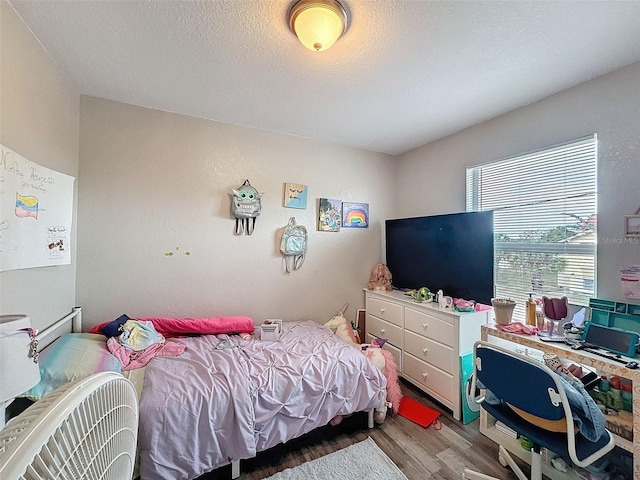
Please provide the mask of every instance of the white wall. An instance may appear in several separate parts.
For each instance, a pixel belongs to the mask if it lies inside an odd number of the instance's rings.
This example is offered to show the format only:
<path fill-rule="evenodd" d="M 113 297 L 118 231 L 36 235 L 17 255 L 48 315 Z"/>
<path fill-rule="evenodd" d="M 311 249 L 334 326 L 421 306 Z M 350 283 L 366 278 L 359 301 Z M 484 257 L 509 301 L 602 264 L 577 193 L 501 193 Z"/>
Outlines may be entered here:
<path fill-rule="evenodd" d="M 0 143 L 30 160 L 48 168 L 76 177 L 78 172 L 79 128 L 79 94 L 23 23 L 10 5 L 4 0 L 0 0 L 0 73 Z M 0 314 L 21 313 L 29 314 L 33 325 L 40 329 L 68 313 L 75 304 L 76 264 L 76 215 L 77 195 L 75 195 L 73 225 L 71 236 L 71 265 L 9 271 L 0 273 Z"/>
<path fill-rule="evenodd" d="M 133 316 L 186 316 L 250 315 L 259 323 L 265 318 L 328 320 L 347 302 L 350 306 L 347 314 L 351 319 L 364 302 L 363 290 L 374 264 L 382 260 L 382 226 L 393 210 L 394 162 L 390 156 L 289 136 L 184 116 L 83 96 L 81 100 L 81 126 L 77 301 L 83 308 L 85 326 L 113 319 L 123 313 Z M 319 197 L 370 203 L 370 229 L 344 229 L 336 233 L 316 231 L 317 203 Z M 263 194 L 262 211 L 252 236 L 234 236 L 229 194 L 246 179 Z M 279 250 L 279 231 L 292 215 L 309 231 L 308 256 L 301 270 L 286 276 Z M 309 185 L 309 202 L 306 210 L 283 208 L 283 184 L 289 182 Z"/>
<path fill-rule="evenodd" d="M 466 167 L 545 147 L 593 133 L 598 134 L 598 250 L 597 281 L 598 297 L 623 301 L 619 279 L 619 266 L 625 264 L 640 264 L 640 242 L 623 237 L 623 216 L 636 213 L 640 206 L 640 62 L 583 84 L 409 152 L 399 158 L 397 173 L 398 183 L 396 191 L 397 217 L 404 217 L 465 211 L 465 171 Z"/>
<path fill-rule="evenodd" d="M 361 290 L 374 263 L 382 259 L 383 221 L 387 218 L 464 211 L 464 168 L 471 165 L 539 148 L 595 132 L 599 138 L 599 228 L 598 277 L 599 297 L 620 299 L 618 268 L 623 263 L 640 263 L 640 244 L 626 242 L 622 235 L 622 217 L 640 208 L 640 64 L 633 65 L 395 158 L 310 140 L 143 109 L 79 95 L 5 0 L 0 0 L 0 142 L 28 159 L 77 178 L 71 265 L 0 272 L 0 313 L 28 312 L 39 329 L 67 313 L 72 305 L 83 305 L 88 325 L 113 318 L 120 314 L 193 316 L 248 313 L 258 320 L 268 317 L 326 319 L 348 301 L 350 318 L 363 303 Z M 338 233 L 316 232 L 316 200 L 319 196 L 370 203 L 372 227 L 366 230 L 344 229 Z M 262 214 L 252 237 L 234 237 L 228 209 L 230 188 L 239 186 L 246 177 L 264 194 Z M 302 270 L 289 276 L 283 275 L 276 234 L 292 214 L 310 229 L 309 256 Z M 282 185 L 285 181 L 309 184 L 310 203 L 306 211 L 282 208 Z M 162 256 L 178 246 L 181 250 L 171 257 Z"/>

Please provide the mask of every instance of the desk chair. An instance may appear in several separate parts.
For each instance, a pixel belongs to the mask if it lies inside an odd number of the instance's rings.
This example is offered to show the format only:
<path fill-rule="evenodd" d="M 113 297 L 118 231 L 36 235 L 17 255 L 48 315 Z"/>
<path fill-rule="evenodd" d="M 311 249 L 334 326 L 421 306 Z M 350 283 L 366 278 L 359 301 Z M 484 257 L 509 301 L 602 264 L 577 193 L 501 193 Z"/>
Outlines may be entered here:
<path fill-rule="evenodd" d="M 574 423 L 570 406 L 564 389 L 557 374 L 548 367 L 532 359 L 492 344 L 485 342 L 477 342 L 474 346 L 474 369 L 471 392 L 476 392 L 476 384 L 491 391 L 497 402 L 488 403 L 486 397 L 482 394 L 474 399 L 489 414 L 531 441 L 533 445 L 531 452 L 531 480 L 542 480 L 542 460 L 540 452 L 543 447 L 561 456 L 570 458 L 578 467 L 586 467 L 602 457 L 614 448 L 615 443 L 611 434 L 607 431 L 595 442 L 589 441 L 579 432 L 574 430 Z M 509 465 L 520 480 L 527 480 L 524 474 L 504 447 L 499 445 L 499 458 L 502 465 Z M 486 480 L 495 478 L 465 469 L 462 479 Z M 526 415 L 535 417 L 535 424 L 525 419 Z M 544 423 L 549 429 L 538 426 Z"/>
<path fill-rule="evenodd" d="M 550 329 L 546 332 L 539 332 L 539 336 L 544 337 L 564 337 L 563 331 L 559 331 L 559 322 L 567 319 L 569 310 L 569 303 L 567 297 L 565 296 L 561 298 L 554 298 L 543 296 L 542 299 L 542 312 L 545 317 L 550 320 Z"/>

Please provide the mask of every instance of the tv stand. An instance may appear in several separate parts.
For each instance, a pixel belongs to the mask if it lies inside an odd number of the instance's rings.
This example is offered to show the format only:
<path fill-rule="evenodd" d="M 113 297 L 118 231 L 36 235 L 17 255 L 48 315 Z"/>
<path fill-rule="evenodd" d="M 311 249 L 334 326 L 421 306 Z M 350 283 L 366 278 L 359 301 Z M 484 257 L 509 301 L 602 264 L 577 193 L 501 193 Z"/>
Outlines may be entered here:
<path fill-rule="evenodd" d="M 390 291 L 365 290 L 366 304 L 366 341 L 370 342 L 375 337 L 388 339 L 384 347 L 394 355 L 399 375 L 451 410 L 456 421 L 462 419 L 462 403 L 464 399 L 462 389 L 461 356 L 472 352 L 474 343 L 481 339 L 481 326 L 488 322 L 488 311 L 474 312 L 458 312 L 451 308 L 440 308 L 438 304 L 431 302 L 417 303 L 403 292 L 398 290 Z"/>

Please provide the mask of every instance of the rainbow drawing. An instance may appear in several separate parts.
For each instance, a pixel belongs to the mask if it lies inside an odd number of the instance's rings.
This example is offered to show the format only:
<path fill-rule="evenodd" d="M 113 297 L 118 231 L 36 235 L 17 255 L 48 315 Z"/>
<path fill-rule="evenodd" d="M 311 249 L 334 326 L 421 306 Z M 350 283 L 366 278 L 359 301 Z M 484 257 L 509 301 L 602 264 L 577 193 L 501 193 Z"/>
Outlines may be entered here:
<path fill-rule="evenodd" d="M 356 225 L 356 224 L 361 225 L 366 223 L 366 216 L 364 212 L 360 211 L 351 211 L 346 214 L 345 220 L 345 224 Z"/>
<path fill-rule="evenodd" d="M 369 205 L 366 203 L 355 203 L 343 202 L 343 227 L 350 228 L 368 228 L 369 220 Z"/>
<path fill-rule="evenodd" d="M 37 219 L 38 215 L 38 201 L 37 197 L 33 196 L 23 196 L 17 193 L 16 194 L 16 200 L 15 213 L 16 217 L 22 218 L 29 217 L 33 217 Z"/>

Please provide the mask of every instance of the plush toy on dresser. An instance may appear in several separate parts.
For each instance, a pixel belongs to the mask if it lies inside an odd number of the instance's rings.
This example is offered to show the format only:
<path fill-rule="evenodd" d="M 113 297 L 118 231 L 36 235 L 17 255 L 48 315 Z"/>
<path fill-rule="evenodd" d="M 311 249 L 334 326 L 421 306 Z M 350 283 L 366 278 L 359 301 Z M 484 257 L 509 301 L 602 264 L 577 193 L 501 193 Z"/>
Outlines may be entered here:
<path fill-rule="evenodd" d="M 391 285 L 392 276 L 387 266 L 382 263 L 377 263 L 374 267 L 371 273 L 369 281 L 367 287 L 368 290 L 383 290 L 392 291 L 392 283 Z"/>
<path fill-rule="evenodd" d="M 392 407 L 393 411 L 397 413 L 402 397 L 400 386 L 398 382 L 397 369 L 393 355 L 382 347 L 386 340 L 374 339 L 371 344 L 360 344 L 359 339 L 351 324 L 344 316 L 348 303 L 341 310 L 324 325 L 333 330 L 335 334 L 355 348 L 359 349 L 377 367 L 382 371 L 387 380 L 387 394 L 386 401 L 380 407 L 376 408 L 374 415 L 374 421 L 379 424 L 385 420 L 388 404 Z M 342 416 L 338 416 L 331 421 L 331 425 L 338 425 L 342 420 Z"/>

